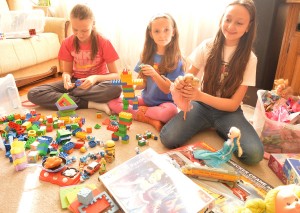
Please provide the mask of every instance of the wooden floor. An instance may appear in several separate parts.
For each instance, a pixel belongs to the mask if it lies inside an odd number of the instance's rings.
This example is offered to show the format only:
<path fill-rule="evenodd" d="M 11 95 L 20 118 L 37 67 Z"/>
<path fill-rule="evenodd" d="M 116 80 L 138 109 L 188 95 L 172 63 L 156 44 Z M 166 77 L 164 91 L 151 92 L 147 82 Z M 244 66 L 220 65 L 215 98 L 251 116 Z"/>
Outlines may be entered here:
<path fill-rule="evenodd" d="M 18 88 L 19 92 L 19 95 L 22 96 L 27 94 L 30 89 L 39 85 L 56 81 L 61 80 L 61 75 L 58 75 L 60 76 L 53 78 L 55 77 L 48 77 L 41 80 L 33 83 L 29 85 L 28 85 Z"/>

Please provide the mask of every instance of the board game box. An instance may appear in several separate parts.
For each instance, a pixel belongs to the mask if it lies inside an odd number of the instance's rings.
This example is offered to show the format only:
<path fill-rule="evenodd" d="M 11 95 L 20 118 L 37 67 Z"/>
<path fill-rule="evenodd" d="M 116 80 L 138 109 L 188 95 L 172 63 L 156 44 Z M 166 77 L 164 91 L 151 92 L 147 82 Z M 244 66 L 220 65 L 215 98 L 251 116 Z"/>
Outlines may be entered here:
<path fill-rule="evenodd" d="M 125 212 L 204 212 L 208 212 L 213 208 L 215 199 L 208 193 L 164 159 L 160 154 L 156 153 L 153 149 L 150 148 L 146 150 L 102 175 L 99 176 L 99 180 L 101 181 L 112 196 L 123 210 Z"/>

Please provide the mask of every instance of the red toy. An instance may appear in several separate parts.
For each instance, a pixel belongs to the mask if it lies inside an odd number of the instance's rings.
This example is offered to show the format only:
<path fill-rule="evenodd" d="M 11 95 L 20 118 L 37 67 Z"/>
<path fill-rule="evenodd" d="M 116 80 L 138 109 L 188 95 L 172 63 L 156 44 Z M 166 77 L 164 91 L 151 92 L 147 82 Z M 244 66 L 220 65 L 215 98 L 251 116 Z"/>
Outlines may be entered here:
<path fill-rule="evenodd" d="M 80 181 L 80 175 L 79 171 L 74 168 L 67 168 L 66 165 L 63 169 L 57 172 L 51 172 L 44 170 L 41 171 L 39 178 L 40 180 L 48 182 L 59 185 L 60 186 L 66 186 L 78 184 Z"/>

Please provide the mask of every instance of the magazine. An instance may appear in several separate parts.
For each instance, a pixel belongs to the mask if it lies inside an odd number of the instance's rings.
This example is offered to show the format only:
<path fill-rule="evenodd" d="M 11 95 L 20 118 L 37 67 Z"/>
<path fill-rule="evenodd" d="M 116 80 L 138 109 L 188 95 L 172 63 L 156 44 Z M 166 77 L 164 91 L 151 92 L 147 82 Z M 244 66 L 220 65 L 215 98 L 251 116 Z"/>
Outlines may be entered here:
<path fill-rule="evenodd" d="M 152 212 L 208 212 L 213 208 L 215 199 L 198 185 L 173 166 L 160 155 L 150 148 L 146 150 L 102 175 L 99 178 L 109 192 L 123 210 L 125 212 L 136 213 L 147 212 L 151 213 Z"/>
<path fill-rule="evenodd" d="M 216 213 L 221 212 L 230 212 L 234 206 L 242 206 L 246 200 L 254 198 L 264 198 L 268 191 L 272 189 L 273 187 L 247 170 L 237 164 L 231 160 L 229 161 L 220 168 L 211 168 L 206 166 L 203 160 L 195 159 L 193 155 L 193 150 L 200 149 L 204 149 L 212 151 L 217 151 L 204 142 L 199 142 L 174 149 L 162 154 L 162 156 L 171 163 L 178 169 L 183 172 L 185 168 L 193 167 L 205 170 L 207 170 L 206 174 L 211 174 L 211 177 L 192 175 L 188 175 L 191 179 L 210 194 L 216 199 L 215 206 L 212 212 Z M 220 175 L 224 175 L 228 176 L 228 174 L 238 177 L 238 181 L 226 181 L 226 179 L 221 178 Z"/>

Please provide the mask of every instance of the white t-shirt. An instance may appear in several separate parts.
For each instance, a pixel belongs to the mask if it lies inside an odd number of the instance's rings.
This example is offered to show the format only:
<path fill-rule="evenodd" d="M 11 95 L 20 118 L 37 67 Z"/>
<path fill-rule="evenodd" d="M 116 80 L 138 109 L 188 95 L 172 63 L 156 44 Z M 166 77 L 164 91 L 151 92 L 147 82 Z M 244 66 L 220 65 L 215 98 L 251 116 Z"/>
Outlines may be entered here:
<path fill-rule="evenodd" d="M 208 55 L 209 51 L 211 45 L 209 43 L 212 39 L 206 39 L 192 52 L 188 59 L 191 64 L 199 70 L 197 77 L 202 80 L 203 78 L 204 70 Z M 241 85 L 250 86 L 255 86 L 256 80 L 256 74 L 257 58 L 255 54 L 251 51 L 250 58 L 247 64 L 246 68 Z M 236 46 L 225 46 L 224 49 L 224 61 L 228 63 L 230 59 L 231 55 L 232 55 L 236 48 Z"/>

